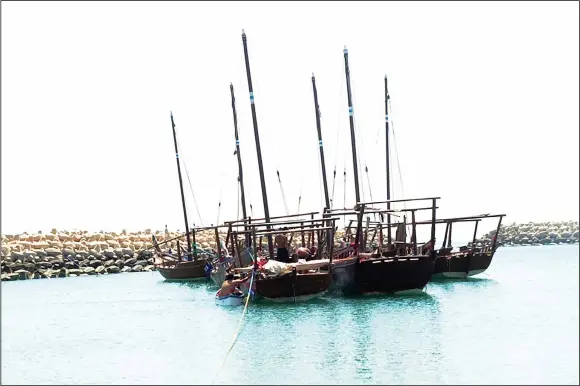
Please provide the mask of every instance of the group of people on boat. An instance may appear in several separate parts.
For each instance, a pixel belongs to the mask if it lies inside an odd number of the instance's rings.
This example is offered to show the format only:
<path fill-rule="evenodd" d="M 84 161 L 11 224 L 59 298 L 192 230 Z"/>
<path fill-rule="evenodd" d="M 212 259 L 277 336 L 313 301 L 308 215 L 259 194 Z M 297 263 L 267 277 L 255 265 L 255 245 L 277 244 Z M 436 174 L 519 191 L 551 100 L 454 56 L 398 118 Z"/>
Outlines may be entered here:
<path fill-rule="evenodd" d="M 287 236 L 283 234 L 278 234 L 275 236 L 276 256 L 276 260 L 286 264 L 290 263 L 294 260 L 290 255 L 290 251 L 291 247 L 288 240 Z M 311 248 L 301 246 L 294 250 L 294 256 L 298 259 L 310 260 L 316 255 L 317 251 L 317 247 L 315 246 L 309 247 Z"/>
<path fill-rule="evenodd" d="M 243 295 L 243 292 L 238 287 L 250 279 L 250 275 L 249 275 L 243 279 L 235 279 L 234 274 L 230 272 L 232 265 L 226 269 L 227 273 L 225 279 L 220 289 L 217 293 L 217 296 L 222 298 L 232 295 L 239 296 Z M 275 237 L 276 256 L 275 260 L 287 264 L 292 262 L 293 260 L 290 254 L 290 245 L 287 236 L 283 234 L 277 234 Z M 315 256 L 317 252 L 317 246 L 313 246 L 309 248 L 305 247 L 299 247 L 294 250 L 294 256 L 298 259 L 302 259 L 309 260 Z M 254 265 L 254 269 L 260 269 L 268 260 L 259 257 L 261 256 L 257 256 Z M 206 265 L 206 271 L 208 275 L 214 267 L 209 261 Z M 258 250 L 258 254 L 261 255 L 261 249 L 259 246 Z M 226 247 L 222 245 L 222 252 Z"/>

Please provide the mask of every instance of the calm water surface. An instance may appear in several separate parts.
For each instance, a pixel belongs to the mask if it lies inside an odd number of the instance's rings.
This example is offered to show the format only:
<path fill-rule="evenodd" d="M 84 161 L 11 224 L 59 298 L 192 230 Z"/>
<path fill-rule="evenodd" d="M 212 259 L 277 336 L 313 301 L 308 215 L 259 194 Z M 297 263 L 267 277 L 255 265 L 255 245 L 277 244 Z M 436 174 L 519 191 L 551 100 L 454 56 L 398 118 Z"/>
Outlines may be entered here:
<path fill-rule="evenodd" d="M 563 246 L 501 248 L 487 273 L 466 281 L 430 283 L 425 294 L 417 296 L 343 298 L 334 296 L 298 305 L 250 304 L 240 337 L 221 371 L 216 374 L 232 339 L 242 312 L 242 307 L 228 309 L 214 305 L 213 290 L 204 284 L 165 283 L 157 272 L 1 283 L 2 329 L 1 344 L 2 384 L 206 384 L 213 382 L 235 384 L 515 384 L 579 384 L 579 246 Z"/>

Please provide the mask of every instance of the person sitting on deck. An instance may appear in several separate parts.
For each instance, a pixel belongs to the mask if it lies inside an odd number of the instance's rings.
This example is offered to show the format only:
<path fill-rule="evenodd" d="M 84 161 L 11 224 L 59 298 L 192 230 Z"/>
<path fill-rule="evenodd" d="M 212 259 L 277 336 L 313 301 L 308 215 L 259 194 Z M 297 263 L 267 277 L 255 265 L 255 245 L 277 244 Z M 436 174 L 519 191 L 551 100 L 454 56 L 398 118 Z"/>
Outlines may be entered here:
<path fill-rule="evenodd" d="M 311 255 L 311 250 L 306 247 L 300 247 L 296 248 L 295 252 L 298 258 L 299 259 L 303 259 L 307 260 Z"/>
<path fill-rule="evenodd" d="M 313 259 L 317 254 L 318 247 L 317 249 L 317 247 L 313 245 L 310 249 L 310 254 Z"/>
<path fill-rule="evenodd" d="M 286 236 L 282 234 L 279 234 L 275 236 L 275 244 L 277 248 L 277 255 L 276 260 L 280 262 L 286 263 L 290 263 L 291 261 L 289 256 L 288 245 L 288 240 Z"/>
<path fill-rule="evenodd" d="M 240 280 L 234 280 L 234 274 L 228 273 L 225 280 L 217 294 L 220 297 L 226 297 L 230 295 L 243 295 L 243 292 L 237 287 L 241 284 L 249 280 L 250 276 Z"/>

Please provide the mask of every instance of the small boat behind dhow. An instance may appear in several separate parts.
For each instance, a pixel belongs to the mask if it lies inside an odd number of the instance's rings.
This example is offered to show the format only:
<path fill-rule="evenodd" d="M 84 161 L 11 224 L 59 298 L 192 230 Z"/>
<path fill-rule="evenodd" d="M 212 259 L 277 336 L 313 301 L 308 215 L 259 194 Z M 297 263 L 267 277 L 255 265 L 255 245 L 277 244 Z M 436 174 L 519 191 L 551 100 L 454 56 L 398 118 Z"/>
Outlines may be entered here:
<path fill-rule="evenodd" d="M 204 266 L 205 268 L 205 261 L 199 259 L 194 261 L 189 261 L 179 262 L 173 265 L 169 266 L 158 266 L 157 269 L 162 276 L 167 280 L 185 280 L 200 279 L 205 277 Z"/>
<path fill-rule="evenodd" d="M 183 254 L 179 247 L 179 240 L 177 240 L 177 258 L 168 253 L 161 251 L 160 244 L 153 235 L 152 240 L 156 254 L 155 265 L 158 272 L 167 280 L 189 280 L 202 278 L 206 277 L 205 269 L 206 263 L 205 259 L 195 256 L 183 256 Z"/>
<path fill-rule="evenodd" d="M 213 275 L 214 268 L 219 264 L 231 263 L 232 258 L 227 256 L 227 243 L 222 245 L 220 242 L 218 230 L 219 226 L 212 226 L 208 227 L 199 227 L 191 228 L 190 233 L 193 237 L 193 244 L 197 245 L 195 241 L 196 233 L 201 231 L 214 230 L 216 235 L 217 250 L 198 250 L 197 248 L 193 251 L 184 251 L 179 248 L 180 242 L 179 238 L 182 238 L 181 242 L 184 242 L 183 236 L 173 239 L 166 240 L 162 242 L 158 242 L 153 234 L 152 238 L 153 248 L 155 248 L 157 258 L 155 264 L 158 271 L 166 280 L 189 280 L 206 278 L 213 281 L 219 286 L 223 281 Z M 176 241 L 177 247 L 177 254 L 175 255 L 162 251 L 159 246 Z M 225 270 L 221 273 L 225 274 Z"/>
<path fill-rule="evenodd" d="M 216 305 L 225 306 L 237 306 L 242 305 L 246 295 L 242 294 L 231 294 L 224 297 L 219 296 L 219 291 L 217 291 L 215 295 L 215 303 Z"/>

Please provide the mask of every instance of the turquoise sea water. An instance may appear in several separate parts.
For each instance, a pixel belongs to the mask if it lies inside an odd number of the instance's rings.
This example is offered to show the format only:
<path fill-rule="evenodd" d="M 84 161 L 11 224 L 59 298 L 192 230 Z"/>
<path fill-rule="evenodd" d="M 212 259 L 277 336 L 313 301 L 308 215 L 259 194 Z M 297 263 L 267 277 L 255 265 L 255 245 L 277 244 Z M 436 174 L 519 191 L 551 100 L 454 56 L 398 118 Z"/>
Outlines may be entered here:
<path fill-rule="evenodd" d="M 579 384 L 579 246 L 559 246 L 500 248 L 487 273 L 469 280 L 429 283 L 425 294 L 416 296 L 371 296 L 356 298 L 332 296 L 302 304 L 250 304 L 239 339 L 219 374 L 214 378 L 232 339 L 242 312 L 242 307 L 228 309 L 214 305 L 213 290 L 204 283 L 166 283 L 157 272 L 10 282 L 1 283 L 1 340 L 2 384 L 205 384 L 211 383 L 252 384 Z"/>

